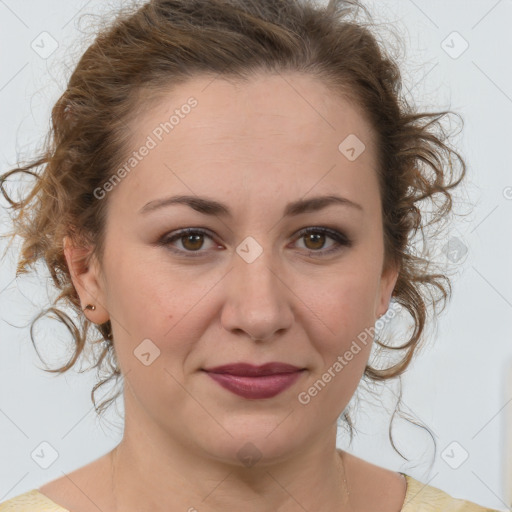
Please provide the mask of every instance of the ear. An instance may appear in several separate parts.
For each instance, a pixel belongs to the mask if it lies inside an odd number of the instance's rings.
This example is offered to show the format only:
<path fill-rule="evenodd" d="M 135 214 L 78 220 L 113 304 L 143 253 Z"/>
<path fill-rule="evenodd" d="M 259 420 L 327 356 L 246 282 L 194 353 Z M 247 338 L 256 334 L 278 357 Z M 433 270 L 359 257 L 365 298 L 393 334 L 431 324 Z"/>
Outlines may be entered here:
<path fill-rule="evenodd" d="M 79 246 L 73 243 L 70 237 L 66 236 L 63 240 L 63 246 L 64 254 L 70 273 L 73 284 L 79 296 L 82 309 L 86 315 L 88 319 L 97 324 L 101 324 L 109 321 L 109 315 L 105 306 L 106 302 L 106 297 L 99 263 L 96 258 L 92 253 L 92 248 Z M 90 309 L 85 309 L 89 304 L 94 306 L 94 310 Z"/>
<path fill-rule="evenodd" d="M 381 275 L 378 302 L 376 306 L 376 314 L 378 318 L 385 314 L 389 307 L 390 301 L 399 275 L 400 267 L 398 264 L 390 263 L 385 265 Z"/>

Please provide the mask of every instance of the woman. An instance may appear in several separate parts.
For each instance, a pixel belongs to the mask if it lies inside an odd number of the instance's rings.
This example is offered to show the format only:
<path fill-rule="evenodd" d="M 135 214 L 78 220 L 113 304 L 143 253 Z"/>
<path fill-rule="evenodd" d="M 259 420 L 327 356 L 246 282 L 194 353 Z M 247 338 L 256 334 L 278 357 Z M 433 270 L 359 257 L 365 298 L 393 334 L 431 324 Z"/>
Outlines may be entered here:
<path fill-rule="evenodd" d="M 84 467 L 1 504 L 0 511 L 190 511 L 341 511 L 490 510 L 336 449 L 337 420 L 341 416 L 353 434 L 347 406 L 362 377 L 379 382 L 403 374 L 420 345 L 429 307 L 435 309 L 449 296 L 449 282 L 411 249 L 414 234 L 443 220 L 451 209 L 451 191 L 464 178 L 465 162 L 434 130 L 445 113 L 416 113 L 400 96 L 400 71 L 364 24 L 355 20 L 357 4 L 332 0 L 327 7 L 290 0 L 154 0 L 132 13 L 122 15 L 96 39 L 83 56 L 52 113 L 53 137 L 41 158 L 2 177 L 26 171 L 38 179 L 24 200 L 13 202 L 15 233 L 24 238 L 19 273 L 44 258 L 61 293 L 51 309 L 73 332 L 76 354 L 60 372 L 71 368 L 86 348 L 91 325 L 102 335 L 97 363 L 110 365 L 113 378 L 123 377 L 125 418 L 124 438 L 115 449 Z M 368 364 L 376 322 L 391 306 L 406 309 L 415 324 L 411 336 L 400 345 L 402 357 L 392 367 L 377 369 Z M 56 303 L 70 304 L 80 316 L 73 320 Z M 421 214 L 430 201 L 430 218 Z"/>

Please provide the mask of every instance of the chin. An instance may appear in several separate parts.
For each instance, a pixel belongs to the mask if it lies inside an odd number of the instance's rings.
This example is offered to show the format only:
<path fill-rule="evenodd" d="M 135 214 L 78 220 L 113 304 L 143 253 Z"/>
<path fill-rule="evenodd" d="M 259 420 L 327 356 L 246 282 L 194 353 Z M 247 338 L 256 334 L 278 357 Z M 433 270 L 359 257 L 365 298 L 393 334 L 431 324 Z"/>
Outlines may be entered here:
<path fill-rule="evenodd" d="M 285 426 L 276 421 L 247 424 L 247 422 L 241 421 L 230 423 L 228 430 L 232 436 L 227 433 L 220 438 L 203 438 L 204 442 L 203 448 L 212 458 L 240 466 L 251 467 L 256 464 L 260 466 L 278 463 L 286 460 L 295 453 L 299 452 L 306 441 L 303 436 L 298 435 L 299 431 L 295 429 L 292 423 Z"/>

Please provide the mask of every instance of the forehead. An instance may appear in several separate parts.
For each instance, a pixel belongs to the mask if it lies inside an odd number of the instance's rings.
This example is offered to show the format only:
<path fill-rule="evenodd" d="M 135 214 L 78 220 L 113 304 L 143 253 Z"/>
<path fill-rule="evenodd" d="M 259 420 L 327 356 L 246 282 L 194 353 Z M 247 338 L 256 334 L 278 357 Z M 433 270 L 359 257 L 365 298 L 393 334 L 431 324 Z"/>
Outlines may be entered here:
<path fill-rule="evenodd" d="M 294 72 L 278 74 L 259 73 L 244 81 L 227 77 L 196 77 L 175 87 L 172 91 L 159 93 L 146 110 L 137 120 L 139 135 L 150 132 L 156 121 L 168 121 L 173 112 L 185 109 L 187 113 L 180 115 L 179 123 L 194 128 L 199 135 L 207 135 L 209 139 L 238 138 L 247 137 L 272 139 L 274 135 L 285 136 L 287 131 L 292 132 L 297 144 L 319 142 L 322 138 L 327 144 L 343 135 L 344 131 L 351 130 L 368 139 L 367 134 L 371 129 L 358 105 L 341 94 L 337 94 L 322 79 L 303 73 Z M 193 109 L 187 109 L 186 104 L 193 97 L 197 104 Z M 179 138 L 181 131 L 177 125 L 172 128 L 173 136 Z M 186 123 L 180 123 L 187 118 Z"/>
<path fill-rule="evenodd" d="M 358 190 L 375 182 L 374 144 L 372 131 L 359 107 L 331 90 L 319 78 L 297 73 L 256 75 L 248 81 L 238 82 L 218 77 L 196 77 L 159 96 L 131 125 L 133 135 L 132 146 L 135 151 L 145 145 L 151 148 L 124 180 L 120 193 L 128 195 L 127 201 L 135 206 L 154 198 L 155 193 L 173 192 L 205 194 L 214 190 L 226 195 L 236 187 L 266 194 L 289 192 L 292 196 L 302 196 L 317 183 L 315 192 L 332 191 L 332 187 L 342 186 L 348 194 L 358 195 Z M 348 158 L 347 149 L 362 153 L 355 159 Z"/>

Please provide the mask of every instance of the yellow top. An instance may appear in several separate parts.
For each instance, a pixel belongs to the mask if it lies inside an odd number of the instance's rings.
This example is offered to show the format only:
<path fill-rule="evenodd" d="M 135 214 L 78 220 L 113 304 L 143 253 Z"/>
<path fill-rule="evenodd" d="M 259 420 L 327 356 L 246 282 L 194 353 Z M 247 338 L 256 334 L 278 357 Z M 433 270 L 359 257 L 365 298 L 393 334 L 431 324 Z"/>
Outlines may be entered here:
<path fill-rule="evenodd" d="M 445 492 L 435 487 L 424 484 L 410 476 L 403 473 L 407 481 L 407 489 L 404 504 L 400 512 L 500 512 L 494 509 L 488 508 L 466 500 L 454 498 Z M 3 511 L 0 504 L 0 512 L 4 512 Z"/>
<path fill-rule="evenodd" d="M 407 490 L 404 504 L 400 512 L 500 512 L 495 510 L 481 506 L 469 501 L 454 498 L 438 488 L 424 484 L 410 476 L 403 473 L 407 481 Z M 36 489 L 27 492 L 0 503 L 0 512 L 69 512 L 68 510 L 58 505 Z"/>

